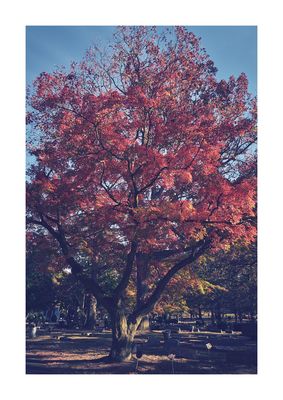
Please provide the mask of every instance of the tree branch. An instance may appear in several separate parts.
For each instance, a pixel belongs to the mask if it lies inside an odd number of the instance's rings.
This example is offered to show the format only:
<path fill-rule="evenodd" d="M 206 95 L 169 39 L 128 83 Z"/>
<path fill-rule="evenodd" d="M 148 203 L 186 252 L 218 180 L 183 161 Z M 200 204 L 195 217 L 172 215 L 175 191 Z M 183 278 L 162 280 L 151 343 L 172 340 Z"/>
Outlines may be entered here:
<path fill-rule="evenodd" d="M 122 277 L 120 282 L 114 291 L 114 295 L 113 297 L 117 300 L 120 298 L 123 292 L 126 288 L 129 282 L 129 281 L 132 271 L 137 250 L 138 244 L 137 240 L 135 238 L 132 242 L 130 251 L 127 256 L 126 268 L 125 269 Z"/>
<path fill-rule="evenodd" d="M 152 294 L 147 301 L 133 312 L 131 317 L 133 320 L 141 316 L 146 314 L 153 309 L 167 285 L 173 276 L 183 268 L 194 261 L 203 254 L 210 244 L 210 239 L 206 238 L 196 243 L 192 250 L 190 255 L 184 259 L 176 263 L 165 275 L 157 284 L 155 289 Z"/>
<path fill-rule="evenodd" d="M 82 265 L 77 262 L 74 257 L 69 254 L 69 247 L 65 238 L 63 230 L 61 226 L 57 231 L 50 225 L 46 222 L 43 215 L 41 213 L 41 220 L 39 221 L 32 218 L 27 218 L 27 223 L 29 223 L 43 226 L 54 238 L 58 241 L 64 255 L 67 263 L 71 268 L 72 273 L 76 278 L 79 281 L 83 284 L 85 288 L 93 294 L 101 303 L 108 311 L 112 306 L 112 299 L 106 296 L 105 297 L 105 293 L 98 283 L 96 282 L 94 278 L 90 278 L 83 273 L 83 269 Z"/>
<path fill-rule="evenodd" d="M 137 192 L 141 193 L 153 185 L 160 176 L 163 171 L 169 168 L 168 167 L 167 165 L 166 167 L 162 167 L 160 170 L 152 180 L 146 185 L 142 188 L 138 190 L 140 191 Z"/>

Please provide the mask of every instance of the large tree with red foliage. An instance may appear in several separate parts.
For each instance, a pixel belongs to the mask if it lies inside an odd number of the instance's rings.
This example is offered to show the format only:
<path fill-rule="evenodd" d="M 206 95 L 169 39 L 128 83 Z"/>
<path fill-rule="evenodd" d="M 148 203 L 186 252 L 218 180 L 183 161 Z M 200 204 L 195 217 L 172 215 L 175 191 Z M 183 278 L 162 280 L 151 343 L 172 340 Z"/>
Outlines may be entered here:
<path fill-rule="evenodd" d="M 218 82 L 216 78 L 216 68 L 196 37 L 184 28 L 178 27 L 172 32 L 158 33 L 156 29 L 148 27 L 126 27 L 118 29 L 109 52 L 105 53 L 95 48 L 89 50 L 82 62 L 71 66 L 70 70 L 60 69 L 53 73 L 42 73 L 37 79 L 28 101 L 29 151 L 36 159 L 28 172 L 27 191 L 27 214 L 28 230 L 50 236 L 50 245 L 59 247 L 63 263 L 110 314 L 112 322 L 113 342 L 110 355 L 113 360 L 124 360 L 131 356 L 132 341 L 142 317 L 153 309 L 171 279 L 206 252 L 224 249 L 233 242 L 249 243 L 254 240 L 256 232 L 254 224 L 256 179 L 255 174 L 256 102 L 247 92 L 248 84 L 245 74 Z M 110 290 L 101 283 L 98 276 L 107 270 L 116 272 L 116 284 Z M 127 293 L 134 281 L 137 298 L 134 304 L 128 302 Z M 152 280 L 146 291 L 141 290 L 146 279 Z"/>

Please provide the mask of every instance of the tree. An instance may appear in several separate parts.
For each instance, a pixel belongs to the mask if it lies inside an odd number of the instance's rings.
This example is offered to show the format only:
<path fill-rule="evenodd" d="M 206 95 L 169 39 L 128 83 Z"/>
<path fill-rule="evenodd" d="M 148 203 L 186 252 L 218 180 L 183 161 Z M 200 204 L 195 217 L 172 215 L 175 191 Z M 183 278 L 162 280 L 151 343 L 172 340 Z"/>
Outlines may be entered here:
<path fill-rule="evenodd" d="M 142 318 L 154 308 L 171 279 L 207 251 L 217 251 L 240 239 L 247 243 L 254 240 L 256 230 L 253 224 L 256 186 L 255 179 L 256 102 L 247 92 L 248 83 L 245 74 L 218 82 L 216 78 L 216 68 L 195 36 L 184 28 L 178 27 L 172 32 L 159 33 L 152 27 L 122 27 L 117 30 L 109 55 L 95 48 L 90 49 L 81 63 L 71 65 L 70 70 L 60 69 L 51 74 L 43 72 L 36 80 L 28 101 L 29 151 L 36 159 L 29 171 L 27 186 L 27 216 L 28 230 L 35 231 L 44 228 L 44 236 L 48 233 L 58 247 L 71 272 L 110 314 L 112 326 L 112 345 L 110 356 L 112 360 L 125 360 L 131 357 L 132 342 Z M 151 289 L 138 296 L 136 287 L 141 284 L 138 279 L 154 281 Z M 106 287 L 99 279 L 107 271 L 113 278 L 114 286 Z M 137 279 L 141 259 L 148 267 L 147 273 Z M 127 294 L 132 284 L 137 297 L 136 301 Z"/>
<path fill-rule="evenodd" d="M 198 272 L 197 278 L 188 289 L 186 295 L 187 302 L 190 307 L 199 307 L 211 312 L 214 320 L 214 317 L 221 324 L 221 315 L 225 312 L 235 313 L 236 321 L 238 316 L 241 320 L 242 313 L 250 314 L 251 318 L 256 314 L 257 306 L 257 255 L 256 242 L 248 246 L 243 246 L 239 243 L 225 252 L 221 251 L 216 254 L 204 257 L 199 260 L 197 268 Z"/>
<path fill-rule="evenodd" d="M 54 259 L 54 252 L 52 247 L 47 245 L 45 238 L 40 235 L 30 233 L 27 238 L 26 265 L 26 313 L 44 311 L 53 304 L 56 298 L 56 286 L 52 278 L 52 274 L 48 270 L 48 265 L 50 265 L 51 259 Z"/>
<path fill-rule="evenodd" d="M 231 248 L 228 253 L 220 254 L 213 264 L 213 267 L 210 262 L 207 266 L 207 270 L 210 271 L 210 275 L 217 283 L 224 285 L 227 290 L 227 292 L 221 302 L 219 300 L 219 306 L 228 309 L 235 314 L 235 318 L 242 318 L 242 313 L 249 314 L 252 319 L 257 311 L 257 251 L 255 243 L 254 243 L 248 247 L 238 245 Z"/>

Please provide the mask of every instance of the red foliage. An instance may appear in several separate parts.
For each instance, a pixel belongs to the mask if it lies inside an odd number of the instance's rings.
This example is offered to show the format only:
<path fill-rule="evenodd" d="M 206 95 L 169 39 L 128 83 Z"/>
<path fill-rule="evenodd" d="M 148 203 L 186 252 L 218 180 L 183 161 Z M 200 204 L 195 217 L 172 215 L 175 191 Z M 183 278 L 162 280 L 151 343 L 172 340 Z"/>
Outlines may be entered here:
<path fill-rule="evenodd" d="M 253 241 L 256 233 L 253 221 L 256 197 L 255 155 L 256 125 L 255 102 L 247 92 L 247 79 L 243 73 L 238 79 L 231 77 L 229 81 L 217 81 L 213 63 L 200 47 L 198 38 L 181 27 L 176 28 L 176 39 L 170 42 L 167 35 L 159 36 L 154 29 L 143 27 L 135 28 L 125 27 L 118 31 L 111 58 L 101 61 L 96 49 L 91 50 L 80 64 L 72 66 L 70 72 L 58 71 L 51 74 L 43 73 L 36 79 L 27 120 L 36 133 L 40 132 L 31 144 L 31 152 L 38 161 L 30 168 L 27 186 L 27 202 L 28 216 L 38 220 L 43 216 L 55 229 L 59 220 L 74 254 L 81 252 L 81 244 L 83 240 L 91 250 L 87 256 L 100 260 L 108 253 L 122 255 L 127 253 L 134 236 L 138 237 L 138 251 L 148 253 L 160 249 L 181 249 L 204 237 L 210 237 L 214 251 L 240 239 L 247 243 Z"/>

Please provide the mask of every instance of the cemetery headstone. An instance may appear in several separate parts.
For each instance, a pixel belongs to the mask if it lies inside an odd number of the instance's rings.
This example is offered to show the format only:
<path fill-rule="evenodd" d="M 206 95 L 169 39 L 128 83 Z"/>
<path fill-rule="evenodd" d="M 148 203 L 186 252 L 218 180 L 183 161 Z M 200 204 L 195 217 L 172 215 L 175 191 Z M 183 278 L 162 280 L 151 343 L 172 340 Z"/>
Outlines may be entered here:
<path fill-rule="evenodd" d="M 30 336 L 31 338 L 35 338 L 37 333 L 37 328 L 35 324 L 31 324 L 30 331 Z"/>

